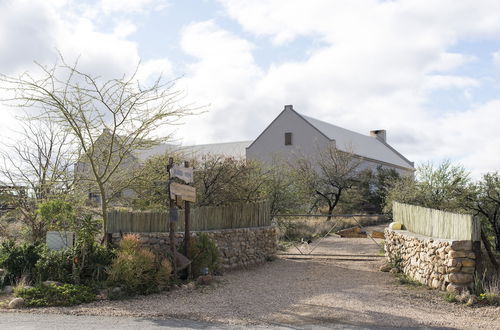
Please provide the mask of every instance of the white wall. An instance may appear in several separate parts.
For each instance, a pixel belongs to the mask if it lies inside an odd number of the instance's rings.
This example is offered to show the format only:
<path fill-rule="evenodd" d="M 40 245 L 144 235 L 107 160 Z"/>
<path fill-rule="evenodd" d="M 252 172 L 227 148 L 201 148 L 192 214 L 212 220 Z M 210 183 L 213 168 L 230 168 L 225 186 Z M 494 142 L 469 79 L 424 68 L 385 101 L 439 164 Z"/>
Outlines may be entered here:
<path fill-rule="evenodd" d="M 319 151 L 326 149 L 329 143 L 333 143 L 308 123 L 301 118 L 293 111 L 285 110 L 282 113 L 246 150 L 246 156 L 247 160 L 258 160 L 271 165 L 274 158 L 292 162 L 296 159 L 307 157 L 316 158 Z M 292 145 L 285 145 L 285 132 L 292 132 Z"/>

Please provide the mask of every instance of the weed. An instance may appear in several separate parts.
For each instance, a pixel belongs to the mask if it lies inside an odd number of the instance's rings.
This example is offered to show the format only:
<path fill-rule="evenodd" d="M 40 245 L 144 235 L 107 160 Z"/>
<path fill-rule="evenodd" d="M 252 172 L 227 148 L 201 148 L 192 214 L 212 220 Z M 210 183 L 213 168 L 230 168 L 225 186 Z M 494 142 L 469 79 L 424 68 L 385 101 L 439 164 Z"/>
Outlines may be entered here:
<path fill-rule="evenodd" d="M 455 293 L 447 292 L 444 296 L 444 298 L 447 302 L 452 303 L 456 303 L 457 301 L 457 295 Z"/>
<path fill-rule="evenodd" d="M 397 273 L 396 276 L 398 280 L 399 283 L 403 285 L 414 286 L 412 287 L 422 286 L 422 283 L 419 282 L 410 278 L 410 277 L 403 273 Z"/>

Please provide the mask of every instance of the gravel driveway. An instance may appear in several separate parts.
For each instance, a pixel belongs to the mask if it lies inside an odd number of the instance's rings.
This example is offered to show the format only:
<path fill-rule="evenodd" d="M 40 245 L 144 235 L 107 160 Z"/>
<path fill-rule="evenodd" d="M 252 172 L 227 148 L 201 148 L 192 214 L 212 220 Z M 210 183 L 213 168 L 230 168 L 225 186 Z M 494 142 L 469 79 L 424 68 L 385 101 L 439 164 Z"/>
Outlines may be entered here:
<path fill-rule="evenodd" d="M 122 301 L 102 301 L 76 307 L 35 309 L 29 311 L 37 313 L 59 313 L 79 315 L 126 316 L 153 318 L 177 318 L 237 325 L 265 325 L 302 327 L 311 325 L 357 327 L 414 327 L 490 329 L 500 329 L 500 307 L 484 307 L 478 308 L 446 303 L 441 293 L 421 287 L 416 288 L 399 285 L 392 274 L 378 272 L 381 258 L 369 257 L 358 260 L 339 260 L 335 257 L 328 258 L 325 254 L 376 255 L 380 249 L 369 239 L 353 239 L 329 237 L 323 241 L 314 252 L 324 256 L 312 259 L 290 259 L 280 258 L 272 262 L 245 270 L 232 271 L 223 276 L 221 282 L 213 286 L 200 287 L 194 290 L 184 289 Z M 290 253 L 299 253 L 294 248 Z"/>

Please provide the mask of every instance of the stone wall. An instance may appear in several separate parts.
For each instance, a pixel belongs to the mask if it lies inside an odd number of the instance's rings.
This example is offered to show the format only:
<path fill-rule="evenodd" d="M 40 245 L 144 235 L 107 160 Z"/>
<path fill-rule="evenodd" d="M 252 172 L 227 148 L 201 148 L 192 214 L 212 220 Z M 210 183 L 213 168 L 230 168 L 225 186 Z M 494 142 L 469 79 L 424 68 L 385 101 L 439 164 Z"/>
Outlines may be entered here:
<path fill-rule="evenodd" d="M 219 251 L 220 259 L 224 269 L 230 269 L 258 264 L 266 261 L 266 259 L 274 257 L 277 251 L 277 234 L 275 226 L 261 227 L 204 231 L 210 238 L 216 241 Z M 169 233 L 163 232 L 156 232 L 152 233 L 133 233 L 139 236 L 144 246 L 156 251 L 161 252 L 170 251 L 169 238 Z M 179 246 L 183 239 L 185 233 L 176 233 L 176 245 Z M 120 233 L 112 233 L 113 243 L 117 243 L 121 238 Z M 195 236 L 197 233 L 193 231 L 192 235 Z"/>
<path fill-rule="evenodd" d="M 464 289 L 472 286 L 476 262 L 475 263 L 476 256 L 473 250 L 472 241 L 439 239 L 434 238 L 409 232 L 405 230 L 392 230 L 388 228 L 385 231 L 385 255 L 390 262 L 395 265 L 398 269 L 411 278 L 425 285 L 442 290 L 446 290 L 450 292 L 458 292 Z"/>

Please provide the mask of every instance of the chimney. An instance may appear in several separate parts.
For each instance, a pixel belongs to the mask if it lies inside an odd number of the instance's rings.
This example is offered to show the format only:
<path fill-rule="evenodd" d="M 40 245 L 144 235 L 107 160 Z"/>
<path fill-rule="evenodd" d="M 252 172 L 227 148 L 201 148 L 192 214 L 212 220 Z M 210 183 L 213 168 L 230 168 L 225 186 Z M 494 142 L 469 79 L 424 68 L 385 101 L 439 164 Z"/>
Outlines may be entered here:
<path fill-rule="evenodd" d="M 293 110 L 293 105 L 285 105 L 284 108 L 284 110 Z"/>
<path fill-rule="evenodd" d="M 373 130 L 369 132 L 371 136 L 376 138 L 382 141 L 382 142 L 386 142 L 386 130 Z"/>

